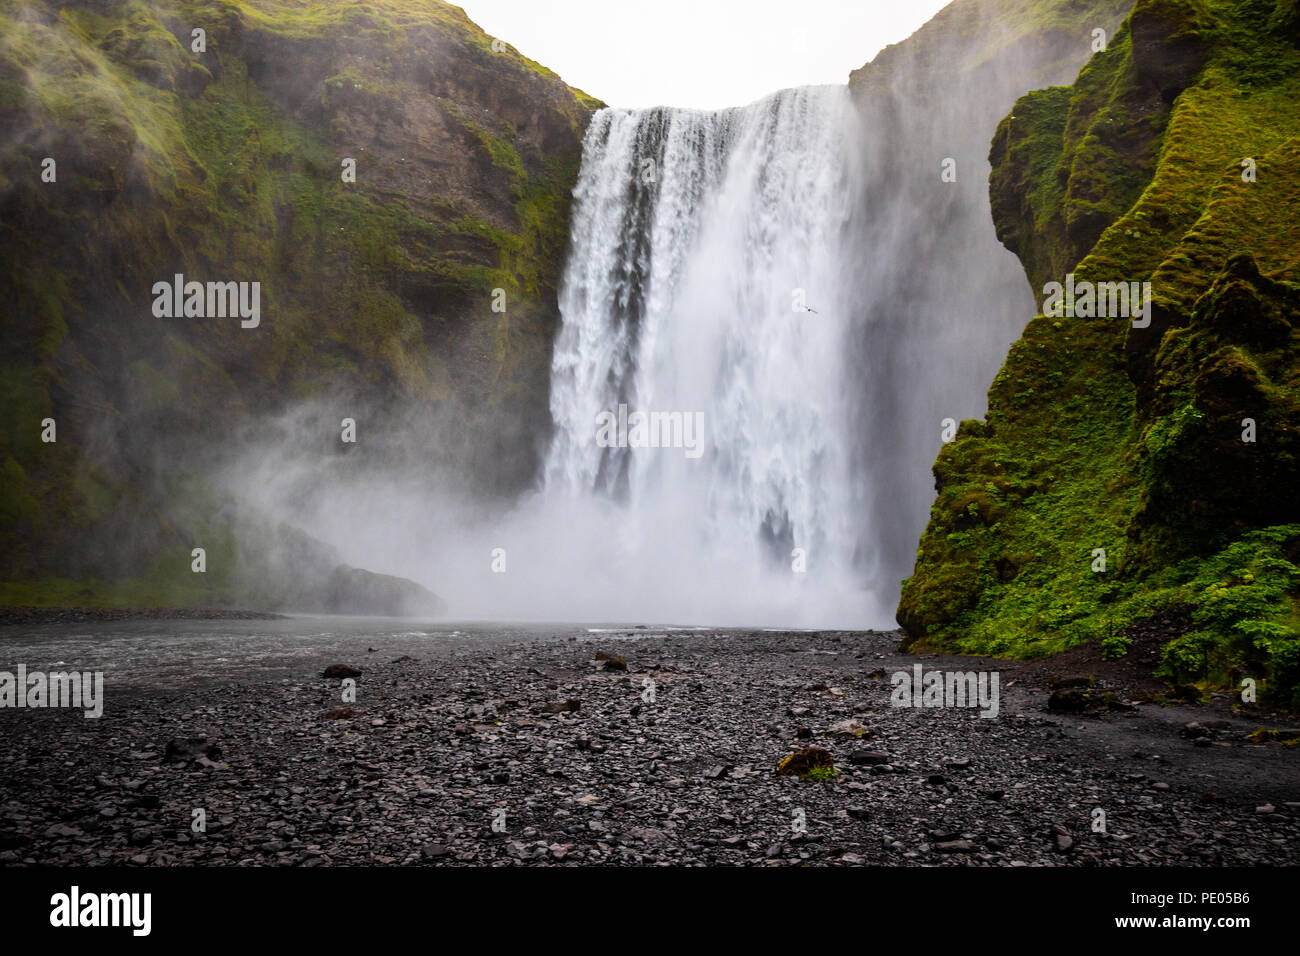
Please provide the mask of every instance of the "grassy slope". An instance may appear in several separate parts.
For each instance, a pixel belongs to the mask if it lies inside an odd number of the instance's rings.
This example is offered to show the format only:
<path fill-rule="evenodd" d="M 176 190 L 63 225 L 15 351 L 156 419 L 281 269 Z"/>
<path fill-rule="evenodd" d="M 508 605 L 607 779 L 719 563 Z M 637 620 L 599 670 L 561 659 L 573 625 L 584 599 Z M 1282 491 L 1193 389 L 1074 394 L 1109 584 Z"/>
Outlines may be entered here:
<path fill-rule="evenodd" d="M 243 420 L 298 398 L 352 392 L 436 408 L 461 408 L 469 424 L 500 409 L 543 408 L 556 285 L 567 240 L 567 208 L 586 116 L 598 103 L 508 47 L 501 51 L 455 7 L 432 0 L 316 4 L 208 0 L 129 2 L 0 4 L 0 297 L 8 304 L 1 319 L 0 390 L 8 411 L 0 425 L 0 581 L 0 601 L 56 603 L 108 601 L 186 603 L 209 599 L 218 581 L 194 595 L 190 577 L 157 570 L 155 555 L 202 539 L 221 553 L 233 548 L 216 499 L 195 475 L 161 470 L 151 438 L 186 434 L 219 443 Z M 262 281 L 263 327 L 251 333 L 234 323 L 153 320 L 150 285 L 173 274 Z M 457 152 L 469 170 L 454 189 L 431 176 L 416 184 L 390 134 L 411 130 L 410 102 L 429 103 L 448 131 L 437 149 Z M 340 156 L 360 156 L 357 184 L 340 182 Z M 58 419 L 58 443 L 41 443 L 39 422 L 48 415 Z M 511 308 L 505 316 L 489 312 L 492 289 L 505 288 Z M 40 183 L 41 160 L 58 159 L 58 184 Z M 190 52 L 192 27 L 207 30 L 207 53 Z"/>
<path fill-rule="evenodd" d="M 1300 685 L 1300 515 L 1295 504 L 1300 352 L 1296 288 L 1257 276 L 1253 263 L 1275 279 L 1300 280 L 1300 197 L 1293 171 L 1300 156 L 1300 65 L 1293 3 L 1144 0 L 1104 54 L 1095 55 L 1074 86 L 1025 96 L 999 128 L 992 153 L 991 197 L 1000 237 L 1022 257 L 1034 289 L 1072 269 L 1081 280 L 1152 280 L 1155 302 L 1153 329 L 1140 333 L 1121 321 L 1036 317 L 1030 322 L 991 388 L 986 422 L 966 422 L 934 467 L 939 492 L 898 615 L 914 644 L 1031 657 L 1101 637 L 1111 653 L 1125 653 L 1127 625 L 1161 611 L 1190 607 L 1190 629 L 1165 649 L 1164 672 L 1175 680 L 1226 682 L 1243 674 L 1266 678 L 1275 699 L 1295 706 Z M 1240 441 L 1244 417 L 1258 419 L 1258 442 Z M 1258 161 L 1258 182 L 1242 182 L 1242 158 Z M 1106 572 L 1092 571 L 1097 548 L 1106 550 Z"/>

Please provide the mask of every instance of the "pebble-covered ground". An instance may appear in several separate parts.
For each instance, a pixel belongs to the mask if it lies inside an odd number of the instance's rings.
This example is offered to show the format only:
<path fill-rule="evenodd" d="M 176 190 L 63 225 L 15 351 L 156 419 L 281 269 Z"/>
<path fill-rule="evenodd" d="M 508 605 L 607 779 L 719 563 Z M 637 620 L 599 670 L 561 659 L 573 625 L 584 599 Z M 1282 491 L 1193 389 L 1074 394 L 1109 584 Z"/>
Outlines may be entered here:
<path fill-rule="evenodd" d="M 1115 676 L 1102 677 L 1080 713 L 1047 708 L 1057 680 L 1088 673 L 986 660 L 895 655 L 896 633 L 735 632 L 573 633 L 434 642 L 417 658 L 359 646 L 351 656 L 304 660 L 297 676 L 211 683 L 185 693 L 144 687 L 114 693 L 97 721 L 66 710 L 0 710 L 0 864 L 245 865 L 409 864 L 1010 865 L 1297 864 L 1300 856 L 1300 747 L 1245 738 L 1262 726 L 1285 728 L 1296 723 L 1221 699 L 1207 705 L 1157 704 Z M 1001 695 L 996 719 L 965 709 L 892 707 L 890 674 L 919 662 L 927 669 L 998 671 Z M 777 762 L 807 745 L 829 750 L 839 775 L 818 781 L 779 775 Z M 342 680 L 320 676 L 329 664 L 359 668 L 354 704 L 342 701 Z M 594 659 L 597 650 L 626 658 L 626 672 Z"/>

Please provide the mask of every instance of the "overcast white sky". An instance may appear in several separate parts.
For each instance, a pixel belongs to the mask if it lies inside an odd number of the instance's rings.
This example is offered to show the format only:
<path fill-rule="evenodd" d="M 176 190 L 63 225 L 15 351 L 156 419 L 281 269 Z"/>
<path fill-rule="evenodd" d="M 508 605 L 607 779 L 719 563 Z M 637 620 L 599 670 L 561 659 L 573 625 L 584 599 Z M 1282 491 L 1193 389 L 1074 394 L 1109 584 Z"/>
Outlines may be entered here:
<path fill-rule="evenodd" d="M 566 82 L 616 107 L 667 106 L 709 108 L 743 105 L 774 91 L 791 86 L 847 82 L 849 72 L 870 60 L 882 47 L 907 37 L 945 5 L 949 0 L 454 0 L 487 32 L 558 73 Z"/>

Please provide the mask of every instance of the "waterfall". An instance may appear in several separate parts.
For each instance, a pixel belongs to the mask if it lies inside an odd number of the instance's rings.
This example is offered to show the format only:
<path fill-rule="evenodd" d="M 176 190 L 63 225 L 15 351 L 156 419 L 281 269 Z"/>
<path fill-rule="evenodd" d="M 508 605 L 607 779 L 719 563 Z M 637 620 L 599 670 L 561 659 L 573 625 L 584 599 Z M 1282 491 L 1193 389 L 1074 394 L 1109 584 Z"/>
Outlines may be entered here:
<path fill-rule="evenodd" d="M 853 473 L 855 371 L 846 361 L 855 303 L 863 294 L 847 271 L 857 186 L 853 181 L 856 113 L 845 87 L 786 90 L 746 107 L 721 111 L 604 109 L 591 120 L 575 195 L 570 250 L 560 297 L 562 321 L 553 357 L 551 407 L 555 430 L 545 465 L 543 502 L 572 514 L 600 513 L 598 525 L 577 518 L 558 533 L 587 533 L 593 558 L 588 583 L 605 591 L 612 611 L 733 623 L 887 624 L 891 615 L 865 587 L 861 477 Z M 703 426 L 698 447 L 624 447 L 599 438 L 598 424 L 639 414 Z"/>
<path fill-rule="evenodd" d="M 452 615 L 468 619 L 785 627 L 892 627 L 900 582 L 910 571 L 935 492 L 930 474 L 945 421 L 980 416 L 986 388 L 1035 305 L 1017 260 L 997 243 L 987 205 L 987 132 L 1008 104 L 973 94 L 924 107 L 879 91 L 855 101 L 845 86 L 787 90 L 745 107 L 722 111 L 602 109 L 590 121 L 572 209 L 570 240 L 552 356 L 548 441 L 535 491 L 510 502 L 432 481 L 423 466 L 336 476 L 308 453 L 288 458 L 279 446 L 235 468 L 244 496 L 337 547 L 351 565 L 413 576 L 447 600 Z M 432 443 L 429 454 L 452 456 L 474 438 L 446 423 L 451 439 Z M 940 180 L 941 159 L 961 160 L 957 182 Z M 643 415 L 658 416 L 656 428 L 637 428 Z"/>

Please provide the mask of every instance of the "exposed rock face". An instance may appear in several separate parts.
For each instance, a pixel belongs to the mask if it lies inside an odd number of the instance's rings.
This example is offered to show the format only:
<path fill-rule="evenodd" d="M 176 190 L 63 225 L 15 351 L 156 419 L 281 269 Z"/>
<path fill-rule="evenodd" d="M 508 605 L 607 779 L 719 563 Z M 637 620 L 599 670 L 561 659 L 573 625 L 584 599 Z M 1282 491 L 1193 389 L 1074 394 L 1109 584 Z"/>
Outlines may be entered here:
<path fill-rule="evenodd" d="M 844 265 L 863 291 L 849 362 L 872 387 L 859 389 L 852 418 L 859 423 L 859 445 L 851 450 L 857 473 L 872 475 L 863 492 L 861 549 L 885 569 L 869 571 L 878 581 L 898 582 L 910 572 L 929 507 L 929 488 L 915 477 L 932 463 L 940 421 L 982 410 L 981 397 L 1032 306 L 1021 284 L 1021 266 L 999 245 L 987 213 L 988 141 L 999 120 L 1027 90 L 1072 80 L 1091 52 L 1093 28 L 1112 36 L 1132 0 L 1015 0 L 956 0 L 903 42 L 888 47 L 850 77 L 850 88 L 862 114 L 864 194 L 852 204 L 863 241 L 860 259 Z"/>
<path fill-rule="evenodd" d="M 1300 186 L 1289 172 L 1300 159 L 1300 53 L 1288 31 L 1290 3 L 1237 5 L 1206 0 L 1142 0 L 1106 52 L 1092 58 L 1072 88 L 1038 91 L 1021 99 L 994 137 L 990 194 L 999 235 L 1021 258 L 1037 296 L 1048 281 L 1150 282 L 1150 313 L 1107 319 L 1036 316 L 1013 347 L 991 389 L 985 422 L 966 422 L 934 464 L 938 497 L 897 614 L 910 643 L 951 646 L 978 653 L 1037 654 L 1100 638 L 1111 653 L 1124 654 L 1149 617 L 1182 608 L 1186 619 L 1164 646 L 1158 672 L 1172 681 L 1232 684 L 1251 676 L 1274 701 L 1295 704 L 1300 683 L 1300 623 L 1293 608 L 1300 589 L 1300 516 L 1294 496 L 1300 403 L 1296 380 Z"/>
<path fill-rule="evenodd" d="M 0 15 L 0 291 L 8 415 L 0 429 L 0 580 L 149 578 L 146 590 L 158 600 L 188 600 L 177 581 L 145 570 L 230 526 L 227 506 L 206 479 L 228 459 L 235 436 L 289 407 L 315 403 L 322 411 L 294 436 L 339 453 L 339 420 L 360 418 L 371 465 L 424 460 L 489 494 L 509 494 L 529 483 L 546 426 L 550 351 L 571 189 L 593 100 L 482 32 L 458 8 L 433 0 L 299 5 L 160 0 L 152 3 L 17 3 Z M 243 329 L 238 318 L 157 316 L 153 286 L 177 274 L 190 281 L 260 283 L 260 325 Z M 57 444 L 40 442 L 41 421 L 57 421 Z M 491 310 L 498 288 L 507 311 Z"/>
<path fill-rule="evenodd" d="M 992 141 L 990 195 L 999 240 L 1020 257 L 1037 296 L 1048 279 L 1060 277 L 1084 257 L 1108 227 L 1133 204 L 1152 175 L 1174 98 L 1198 76 L 1213 40 L 1209 24 L 1192 2 L 1138 4 L 1126 26 L 1127 35 L 1115 39 L 1120 48 L 1092 60 L 1073 87 L 1054 87 L 1025 95 L 1000 125 Z"/>
<path fill-rule="evenodd" d="M 1295 370 L 1300 367 L 1300 287 L 1264 278 L 1249 254 L 1232 258 L 1190 314 L 1167 332 L 1139 381 L 1150 383 L 1150 401 L 1136 406 L 1138 424 L 1163 440 L 1150 442 L 1138 458 L 1143 472 L 1142 497 L 1129 532 L 1136 567 L 1155 572 L 1166 562 L 1196 556 L 1207 543 L 1226 543 L 1253 529 L 1300 523 L 1300 405 L 1293 386 Z M 1254 423 L 1255 441 L 1242 440 L 1247 419 Z"/>

